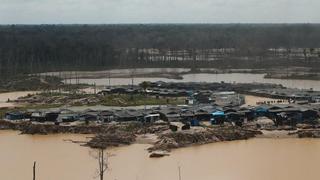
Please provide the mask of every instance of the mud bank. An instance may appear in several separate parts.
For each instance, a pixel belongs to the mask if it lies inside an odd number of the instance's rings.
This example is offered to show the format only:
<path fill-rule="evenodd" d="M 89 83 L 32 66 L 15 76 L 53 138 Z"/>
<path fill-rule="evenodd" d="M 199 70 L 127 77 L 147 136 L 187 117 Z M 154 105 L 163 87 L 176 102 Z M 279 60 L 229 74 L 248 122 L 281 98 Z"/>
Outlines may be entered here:
<path fill-rule="evenodd" d="M 76 125 L 64 125 L 42 124 L 36 124 L 29 122 L 13 122 L 2 120 L 0 120 L 0 130 L 16 130 L 21 131 L 22 134 L 44 134 L 42 135 L 51 134 L 65 133 L 80 134 L 96 134 L 111 133 L 115 133 L 119 131 L 123 131 L 132 133 L 136 134 L 151 133 L 156 133 L 164 131 L 169 129 L 168 125 L 161 124 L 153 125 L 144 125 L 140 123 L 132 122 L 128 123 L 106 124 L 84 125 L 86 124 Z"/>
<path fill-rule="evenodd" d="M 0 130 L 17 130 L 24 134 L 40 134 L 42 135 L 64 133 L 85 134 L 96 134 L 86 145 L 92 148 L 105 148 L 110 146 L 127 145 L 134 143 L 136 139 L 137 135 L 146 134 L 153 134 L 158 136 L 158 140 L 150 150 L 150 151 L 159 150 L 170 150 L 176 148 L 185 147 L 193 145 L 207 144 L 208 143 L 226 141 L 239 140 L 251 138 L 262 132 L 254 130 L 249 130 L 231 126 L 226 127 L 204 128 L 185 130 L 186 131 L 171 132 L 168 124 L 143 125 L 139 123 L 134 123 L 99 125 L 87 125 L 65 126 L 54 125 L 34 124 L 27 122 L 14 123 L 6 121 L 0 121 Z"/>
<path fill-rule="evenodd" d="M 168 123 L 144 125 L 140 123 L 129 123 L 86 125 L 72 125 L 67 126 L 44 124 L 35 124 L 28 122 L 22 122 L 16 123 L 5 121 L 0 121 L 0 130 L 17 130 L 21 132 L 21 134 L 38 134 L 43 135 L 63 133 L 70 134 L 91 134 L 94 136 L 86 142 L 80 142 L 85 146 L 92 148 L 102 148 L 113 147 L 123 145 L 129 145 L 137 142 L 137 140 L 147 134 L 154 136 L 155 140 L 149 143 L 154 145 L 147 150 L 152 154 L 160 157 L 168 155 L 167 153 L 163 154 L 163 152 L 169 152 L 174 149 L 198 145 L 227 141 L 244 140 L 256 137 L 261 138 L 286 138 L 290 137 L 295 138 L 320 138 L 320 129 L 317 127 L 302 126 L 295 130 L 291 128 L 278 128 L 271 130 L 266 130 L 260 131 L 261 129 L 246 127 L 240 127 L 227 125 L 223 126 L 216 126 L 210 127 L 206 126 L 200 127 L 192 127 L 188 130 L 180 130 L 176 132 L 172 132 Z"/>
<path fill-rule="evenodd" d="M 84 144 L 92 148 L 104 148 L 112 146 L 127 145 L 131 144 L 136 141 L 137 135 L 146 134 L 155 134 L 166 131 L 170 128 L 167 124 L 147 125 L 143 125 L 140 123 L 127 123 L 111 124 L 83 125 L 66 125 L 66 126 L 47 124 L 34 124 L 30 122 L 21 122 L 15 123 L 7 121 L 1 120 L 0 123 L 0 130 L 16 130 L 21 132 L 21 134 L 41 135 L 56 134 L 62 134 L 60 133 L 69 134 L 91 134 L 95 136 Z"/>
<path fill-rule="evenodd" d="M 103 126 L 62 126 L 47 124 L 34 124 L 30 122 L 24 122 L 14 123 L 6 121 L 0 121 L 0 130 L 17 130 L 21 132 L 23 134 L 33 134 L 31 135 L 38 134 L 42 135 L 53 134 L 64 133 L 83 134 L 92 134 L 101 133 L 111 127 Z"/>

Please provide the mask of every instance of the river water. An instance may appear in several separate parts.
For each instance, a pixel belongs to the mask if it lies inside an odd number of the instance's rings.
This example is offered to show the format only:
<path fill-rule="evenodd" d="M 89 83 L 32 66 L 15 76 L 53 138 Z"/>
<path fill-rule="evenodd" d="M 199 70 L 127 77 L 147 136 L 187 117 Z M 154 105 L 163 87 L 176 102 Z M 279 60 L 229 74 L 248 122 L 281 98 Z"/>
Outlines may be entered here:
<path fill-rule="evenodd" d="M 320 176 L 317 172 L 320 159 L 320 140 L 314 139 L 267 139 L 257 138 L 249 140 L 217 143 L 174 150 L 170 156 L 158 159 L 150 159 L 146 150 L 149 146 L 144 144 L 135 144 L 130 146 L 115 148 L 109 150 L 109 169 L 107 173 L 106 179 L 129 180 L 178 180 L 178 166 L 181 170 L 181 179 L 186 180 L 210 180 L 214 179 L 223 180 L 297 180 L 305 179 L 312 180 L 318 180 Z M 37 162 L 37 179 L 44 180 L 91 180 L 96 179 L 96 168 L 98 164 L 92 155 L 94 152 L 88 148 L 64 140 L 70 139 L 75 140 L 85 140 L 88 135 L 54 135 L 44 136 L 18 135 L 18 132 L 12 131 L 0 131 L 0 180 L 23 180 L 32 178 L 32 164 L 35 159 Z"/>
<path fill-rule="evenodd" d="M 189 74 L 183 75 L 183 79 L 179 80 L 175 79 L 159 78 L 147 78 L 149 77 L 141 78 L 142 77 L 137 78 L 133 78 L 133 83 L 137 85 L 138 84 L 144 81 L 149 81 L 153 82 L 157 81 L 172 82 L 220 82 L 222 81 L 230 83 L 236 82 L 237 83 L 268 83 L 281 84 L 286 87 L 292 88 L 307 89 L 313 88 L 315 90 L 320 90 L 320 81 L 310 80 L 296 80 L 274 79 L 264 79 L 264 74 L 256 74 L 240 73 L 218 74 L 207 74 L 204 73 L 200 74 Z M 80 83 L 87 83 L 92 84 L 96 83 L 96 85 L 109 85 L 109 78 L 101 78 L 99 79 L 80 79 Z M 132 78 L 110 78 L 110 85 L 127 85 L 132 84 Z M 75 83 L 75 80 L 70 81 Z"/>
<path fill-rule="evenodd" d="M 11 107 L 15 106 L 15 104 L 10 102 L 8 102 L 8 100 L 13 101 L 13 100 L 17 100 L 20 97 L 27 96 L 29 94 L 35 94 L 39 92 L 37 91 L 17 91 L 15 92 L 10 92 L 4 93 L 0 93 L 0 108 L 5 107 Z"/>

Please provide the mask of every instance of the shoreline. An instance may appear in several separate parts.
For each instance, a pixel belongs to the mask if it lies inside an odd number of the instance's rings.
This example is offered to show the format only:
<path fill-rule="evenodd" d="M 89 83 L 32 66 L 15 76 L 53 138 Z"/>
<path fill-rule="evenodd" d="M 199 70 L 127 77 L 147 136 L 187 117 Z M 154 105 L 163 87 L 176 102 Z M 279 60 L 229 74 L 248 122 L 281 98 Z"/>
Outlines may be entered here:
<path fill-rule="evenodd" d="M 287 70 L 290 76 L 285 75 L 282 73 L 283 69 L 282 68 L 266 69 L 227 69 L 205 68 L 200 68 L 195 70 L 188 68 L 148 68 L 126 69 L 119 69 L 96 71 L 74 71 L 52 72 L 42 73 L 43 76 L 47 74 L 57 76 L 61 75 L 65 79 L 92 79 L 115 78 L 139 78 L 143 77 L 154 78 L 163 78 L 177 80 L 182 80 L 184 75 L 193 74 L 231 74 L 235 73 L 254 74 L 265 74 L 264 79 L 273 79 L 312 80 L 320 80 L 320 74 L 314 72 L 310 74 L 310 69 L 301 68 L 297 67 L 292 67 Z M 309 75 L 312 74 L 312 76 Z"/>
<path fill-rule="evenodd" d="M 34 124 L 26 122 L 18 123 L 14 123 L 6 121 L 0 121 L 0 131 L 16 131 L 20 134 L 35 135 L 50 135 L 52 136 L 58 134 L 82 134 L 91 135 L 87 142 L 81 142 L 81 146 L 89 147 L 94 149 L 99 148 L 108 148 L 131 145 L 132 144 L 147 144 L 151 146 L 147 149 L 150 156 L 161 157 L 168 155 L 172 150 L 177 149 L 219 142 L 243 140 L 258 138 L 282 139 L 287 138 L 320 138 L 320 129 L 316 127 L 310 127 L 306 129 L 288 130 L 266 130 L 246 128 L 242 128 L 231 126 L 200 127 L 189 130 L 175 132 L 171 132 L 167 124 L 158 124 L 143 126 L 137 123 L 126 123 L 114 125 L 107 124 L 105 125 L 92 125 L 86 126 L 82 125 L 70 126 L 45 125 L 41 124 Z"/>
<path fill-rule="evenodd" d="M 294 73 L 290 72 L 289 74 L 277 73 L 279 74 L 272 74 L 268 73 L 263 77 L 266 79 L 275 79 L 292 80 L 309 80 L 320 81 L 320 74 L 318 73 Z"/>

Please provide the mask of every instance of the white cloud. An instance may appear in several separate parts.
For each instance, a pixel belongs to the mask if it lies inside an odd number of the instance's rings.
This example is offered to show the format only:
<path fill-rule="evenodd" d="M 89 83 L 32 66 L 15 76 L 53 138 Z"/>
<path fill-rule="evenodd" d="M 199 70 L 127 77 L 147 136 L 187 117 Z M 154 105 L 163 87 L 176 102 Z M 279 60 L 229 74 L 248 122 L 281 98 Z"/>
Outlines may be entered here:
<path fill-rule="evenodd" d="M 314 23 L 320 23 L 320 14 L 317 9 L 320 5 L 318 0 L 217 0 L 0 0 L 0 23 L 4 24 L 23 23 L 21 24 L 56 23 L 238 23 L 280 23 L 284 22 L 291 23 L 307 22 Z"/>

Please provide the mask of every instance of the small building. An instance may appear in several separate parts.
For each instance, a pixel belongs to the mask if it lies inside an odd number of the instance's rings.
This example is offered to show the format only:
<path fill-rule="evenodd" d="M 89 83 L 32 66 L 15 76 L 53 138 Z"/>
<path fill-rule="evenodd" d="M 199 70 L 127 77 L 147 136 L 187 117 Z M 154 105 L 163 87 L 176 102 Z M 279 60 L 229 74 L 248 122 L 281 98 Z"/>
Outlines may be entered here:
<path fill-rule="evenodd" d="M 61 112 L 53 111 L 46 112 L 44 111 L 35 111 L 31 113 L 30 119 L 31 121 L 42 122 L 56 122 L 58 117 L 60 113 Z"/>
<path fill-rule="evenodd" d="M 204 109 L 198 109 L 194 112 L 195 114 L 195 119 L 197 119 L 199 121 L 210 121 L 211 117 L 211 116 L 210 112 Z"/>
<path fill-rule="evenodd" d="M 176 121 L 180 121 L 181 119 L 181 114 L 180 116 L 181 108 L 175 107 L 166 107 L 168 108 L 164 108 L 159 110 L 158 111 L 162 118 L 163 116 L 163 120 L 171 122 Z"/>
<path fill-rule="evenodd" d="M 180 121 L 181 119 L 180 113 L 176 111 L 169 111 L 165 113 L 165 114 L 167 121 L 171 122 L 174 121 Z"/>
<path fill-rule="evenodd" d="M 53 111 L 51 112 L 47 112 L 45 115 L 45 120 L 51 122 L 56 122 L 58 117 L 60 113 L 61 112 L 57 112 Z"/>
<path fill-rule="evenodd" d="M 317 119 L 318 121 L 319 116 L 318 111 L 310 109 L 302 109 L 301 111 L 303 122 L 304 123 L 316 123 Z"/>
<path fill-rule="evenodd" d="M 115 115 L 114 111 L 109 110 L 105 110 L 103 111 L 102 111 L 98 114 L 99 118 L 100 121 L 105 122 L 110 122 L 115 120 Z"/>
<path fill-rule="evenodd" d="M 127 90 L 128 89 L 121 87 L 117 87 L 119 88 L 111 88 L 110 93 L 115 94 L 126 94 Z"/>
<path fill-rule="evenodd" d="M 193 126 L 200 126 L 200 121 L 196 119 L 192 119 L 190 122 L 190 125 Z"/>
<path fill-rule="evenodd" d="M 114 116 L 116 121 L 122 122 L 135 121 L 143 121 L 144 116 L 142 112 L 137 110 L 131 109 L 129 110 L 118 110 L 114 112 Z"/>
<path fill-rule="evenodd" d="M 5 119 L 10 120 L 21 120 L 25 119 L 25 117 L 24 113 L 20 112 L 9 112 L 5 114 Z"/>
<path fill-rule="evenodd" d="M 195 99 L 193 98 L 188 98 L 185 100 L 185 104 L 190 105 L 196 104 L 195 103 Z"/>
<path fill-rule="evenodd" d="M 212 117 L 212 113 L 218 111 L 222 111 L 222 108 L 220 107 L 215 106 L 211 105 L 202 105 L 194 109 L 195 116 L 197 120 L 202 121 L 210 121 Z"/>
<path fill-rule="evenodd" d="M 232 91 L 226 91 L 222 92 L 216 92 L 211 95 L 211 97 L 215 102 L 217 104 L 221 106 L 232 105 L 236 106 L 243 105 L 245 103 L 245 99 L 243 95 L 237 94 L 236 92 Z"/>
<path fill-rule="evenodd" d="M 225 113 L 222 111 L 217 111 L 212 113 L 211 114 L 211 118 L 210 120 L 211 124 L 223 124 L 225 120 Z"/>
<path fill-rule="evenodd" d="M 313 96 L 312 99 L 313 102 L 316 103 L 320 103 L 320 96 Z"/>
<path fill-rule="evenodd" d="M 254 112 L 256 117 L 264 116 L 268 116 L 267 115 L 269 111 L 269 108 L 266 106 L 259 106 L 253 109 Z"/>
<path fill-rule="evenodd" d="M 225 114 L 226 116 L 226 120 L 230 122 L 235 122 L 235 123 L 239 122 L 243 122 L 244 120 L 244 115 L 238 112 L 229 112 Z"/>
<path fill-rule="evenodd" d="M 98 121 L 99 119 L 99 112 L 97 111 L 92 110 L 88 110 L 83 113 L 79 115 L 79 120 L 86 121 Z"/>
<path fill-rule="evenodd" d="M 195 93 L 193 96 L 197 103 L 202 104 L 202 103 L 204 104 L 208 104 L 212 102 L 215 102 L 209 97 L 211 96 L 203 93 Z"/>
<path fill-rule="evenodd" d="M 145 116 L 144 117 L 144 123 L 152 123 L 157 121 L 160 120 L 160 114 L 150 114 Z"/>
<path fill-rule="evenodd" d="M 72 122 L 80 120 L 80 118 L 79 114 L 73 111 L 66 109 L 62 110 L 61 110 L 59 115 L 57 119 L 57 122 Z"/>
<path fill-rule="evenodd" d="M 44 122 L 46 121 L 45 116 L 45 112 L 41 111 L 35 111 L 31 113 L 31 115 L 30 120 L 33 121 L 40 122 Z"/>
<path fill-rule="evenodd" d="M 193 111 L 189 109 L 185 108 L 186 109 L 181 109 L 180 114 L 182 120 L 185 121 L 190 121 L 190 120 L 195 118 L 195 115 Z"/>
<path fill-rule="evenodd" d="M 107 89 L 104 89 L 99 92 L 98 93 L 98 94 L 105 95 L 111 94 L 111 89 L 109 88 L 105 88 Z"/>
<path fill-rule="evenodd" d="M 255 117 L 255 115 L 254 111 L 253 111 L 249 109 L 242 109 L 237 112 L 244 114 L 242 115 L 244 115 L 244 119 L 246 119 L 248 121 L 253 121 Z"/>
<path fill-rule="evenodd" d="M 80 120 L 79 117 L 79 115 L 77 114 L 62 114 L 64 115 L 59 115 L 58 119 L 57 117 L 57 122 L 72 122 Z"/>

